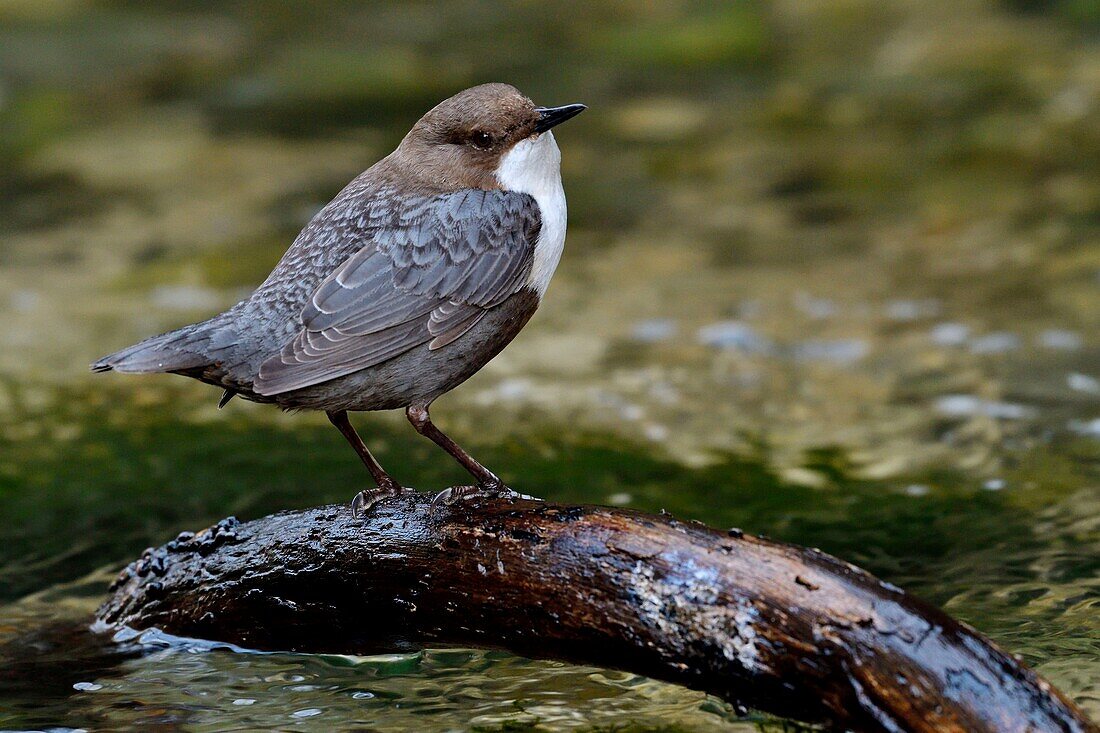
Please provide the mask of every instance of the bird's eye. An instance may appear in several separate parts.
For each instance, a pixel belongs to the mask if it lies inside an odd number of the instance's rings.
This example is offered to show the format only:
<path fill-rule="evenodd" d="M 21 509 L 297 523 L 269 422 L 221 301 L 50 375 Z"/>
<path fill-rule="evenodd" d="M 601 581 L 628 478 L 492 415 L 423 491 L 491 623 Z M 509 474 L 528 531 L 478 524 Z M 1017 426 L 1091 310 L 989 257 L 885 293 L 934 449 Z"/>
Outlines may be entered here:
<path fill-rule="evenodd" d="M 491 147 L 493 143 L 492 137 L 486 132 L 479 131 L 472 134 L 470 140 L 471 144 L 480 149 L 487 149 Z"/>

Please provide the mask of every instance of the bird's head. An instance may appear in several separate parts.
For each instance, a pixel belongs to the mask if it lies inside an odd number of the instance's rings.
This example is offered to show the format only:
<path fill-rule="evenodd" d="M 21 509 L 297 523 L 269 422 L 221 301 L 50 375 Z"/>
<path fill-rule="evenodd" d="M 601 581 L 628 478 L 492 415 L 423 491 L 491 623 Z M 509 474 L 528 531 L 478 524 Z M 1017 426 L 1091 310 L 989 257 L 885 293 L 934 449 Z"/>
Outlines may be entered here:
<path fill-rule="evenodd" d="M 489 83 L 467 89 L 443 101 L 424 115 L 407 134 L 397 151 L 414 173 L 448 187 L 459 188 L 506 188 L 506 170 L 530 166 L 542 169 L 552 165 L 555 175 L 561 158 L 549 129 L 586 109 L 585 105 L 577 104 L 548 108 L 538 106 L 512 86 L 501 83 Z"/>

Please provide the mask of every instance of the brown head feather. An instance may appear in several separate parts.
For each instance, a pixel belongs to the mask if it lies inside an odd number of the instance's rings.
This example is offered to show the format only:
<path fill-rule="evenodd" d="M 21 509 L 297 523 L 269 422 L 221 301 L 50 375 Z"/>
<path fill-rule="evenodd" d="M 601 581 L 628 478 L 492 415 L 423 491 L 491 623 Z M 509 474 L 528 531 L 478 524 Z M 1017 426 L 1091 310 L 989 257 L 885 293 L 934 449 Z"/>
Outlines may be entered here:
<path fill-rule="evenodd" d="M 491 190 L 499 187 L 495 173 L 502 157 L 518 142 L 534 134 L 539 117 L 535 104 L 511 85 L 500 83 L 489 83 L 467 89 L 445 100 L 429 111 L 414 125 L 393 154 L 393 164 L 415 179 L 431 181 L 445 189 L 474 188 Z"/>

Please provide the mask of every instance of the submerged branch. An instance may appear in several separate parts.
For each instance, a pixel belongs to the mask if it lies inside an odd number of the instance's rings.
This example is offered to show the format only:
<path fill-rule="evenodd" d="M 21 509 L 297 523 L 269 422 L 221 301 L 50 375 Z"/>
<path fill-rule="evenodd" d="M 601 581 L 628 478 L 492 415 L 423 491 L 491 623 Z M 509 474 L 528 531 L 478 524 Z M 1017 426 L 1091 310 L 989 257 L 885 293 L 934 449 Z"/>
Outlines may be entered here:
<path fill-rule="evenodd" d="M 967 626 L 857 568 L 818 551 L 636 512 L 593 506 L 566 506 L 530 501 L 490 501 L 476 508 L 445 507 L 432 517 L 427 496 L 409 495 L 384 502 L 359 520 L 343 505 L 277 514 L 243 524 L 230 518 L 197 535 L 186 534 L 147 554 L 124 570 L 98 615 L 105 624 L 147 628 L 267 650 L 366 654 L 440 644 L 503 648 L 528 657 L 559 659 L 627 670 L 712 693 L 730 701 L 791 718 L 868 731 L 1095 731 L 1080 711 L 1050 685 Z"/>

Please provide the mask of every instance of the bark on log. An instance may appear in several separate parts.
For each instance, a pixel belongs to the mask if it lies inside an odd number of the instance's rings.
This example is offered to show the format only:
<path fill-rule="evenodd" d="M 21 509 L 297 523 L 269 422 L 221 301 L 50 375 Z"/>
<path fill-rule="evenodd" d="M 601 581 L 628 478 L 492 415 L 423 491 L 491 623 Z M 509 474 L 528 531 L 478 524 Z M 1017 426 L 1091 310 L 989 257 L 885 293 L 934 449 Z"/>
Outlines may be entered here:
<path fill-rule="evenodd" d="M 530 501 L 494 500 L 475 509 L 444 507 L 431 516 L 427 495 L 407 495 L 378 504 L 367 518 L 355 519 L 346 505 L 277 514 L 243 524 L 231 518 L 196 535 L 185 533 L 127 567 L 97 615 L 107 626 L 156 627 L 174 634 L 228 642 L 256 649 L 365 654 L 438 644 L 503 648 L 528 657 L 559 659 L 622 669 L 681 684 L 781 716 L 866 731 L 1097 731 L 1079 709 L 1035 674 L 972 629 L 861 570 L 820 552 L 659 516 L 595 506 L 566 506 Z"/>

